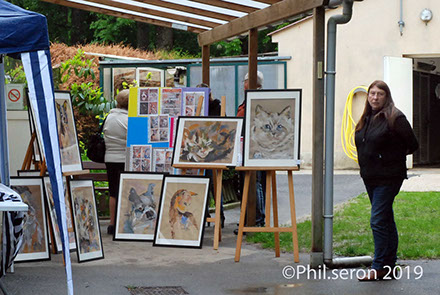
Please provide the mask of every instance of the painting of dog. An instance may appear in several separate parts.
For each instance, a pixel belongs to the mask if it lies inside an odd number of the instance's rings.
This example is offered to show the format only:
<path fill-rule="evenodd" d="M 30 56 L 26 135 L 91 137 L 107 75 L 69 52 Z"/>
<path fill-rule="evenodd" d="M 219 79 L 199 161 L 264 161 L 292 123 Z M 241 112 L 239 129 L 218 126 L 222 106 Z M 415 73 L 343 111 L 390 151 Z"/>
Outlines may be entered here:
<path fill-rule="evenodd" d="M 118 196 L 118 200 L 116 217 L 115 240 L 138 240 L 153 241 L 157 218 L 157 212 L 163 178 L 163 174 L 153 173 L 137 173 L 123 172 L 120 178 L 120 190 Z"/>
<path fill-rule="evenodd" d="M 209 183 L 209 178 L 201 176 L 171 176 L 165 175 L 159 209 L 158 222 L 156 229 L 153 245 L 162 246 L 168 246 L 201 247 L 203 238 L 203 228 L 207 203 L 207 195 Z"/>

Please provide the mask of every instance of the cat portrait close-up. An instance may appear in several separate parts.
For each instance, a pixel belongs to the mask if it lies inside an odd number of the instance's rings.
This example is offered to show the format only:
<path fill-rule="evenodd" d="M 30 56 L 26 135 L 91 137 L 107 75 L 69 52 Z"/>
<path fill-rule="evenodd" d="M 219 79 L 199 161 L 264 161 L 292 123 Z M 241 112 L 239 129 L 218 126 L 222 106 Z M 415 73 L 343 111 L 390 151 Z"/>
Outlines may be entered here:
<path fill-rule="evenodd" d="M 230 126 L 224 125 L 220 122 L 215 122 L 217 123 L 205 125 L 198 128 L 188 128 L 184 130 L 184 136 L 182 142 L 182 150 L 180 158 L 182 161 L 193 162 L 201 162 L 205 163 L 222 161 L 232 156 L 234 148 L 233 144 L 236 132 L 236 129 Z"/>
<path fill-rule="evenodd" d="M 259 104 L 257 104 L 253 112 L 252 117 L 250 133 L 250 152 L 249 157 L 255 159 L 293 159 L 294 155 L 294 121 L 292 117 L 293 113 L 291 106 L 282 106 L 282 109 L 276 110 L 271 106 L 271 110 L 266 109 Z"/>

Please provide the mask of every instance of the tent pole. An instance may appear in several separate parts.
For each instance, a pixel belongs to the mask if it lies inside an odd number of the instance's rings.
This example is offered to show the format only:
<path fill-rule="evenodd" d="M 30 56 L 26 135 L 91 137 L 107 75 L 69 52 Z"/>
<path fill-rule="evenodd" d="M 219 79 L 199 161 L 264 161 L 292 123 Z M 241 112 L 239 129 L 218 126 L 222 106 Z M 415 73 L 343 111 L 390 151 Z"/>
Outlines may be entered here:
<path fill-rule="evenodd" d="M 5 77 L 4 66 L 3 55 L 0 55 L 0 171 L 1 181 L 4 185 L 9 186 L 10 182 L 9 167 L 9 154 L 8 148 L 7 117 L 6 101 L 5 92 Z"/>

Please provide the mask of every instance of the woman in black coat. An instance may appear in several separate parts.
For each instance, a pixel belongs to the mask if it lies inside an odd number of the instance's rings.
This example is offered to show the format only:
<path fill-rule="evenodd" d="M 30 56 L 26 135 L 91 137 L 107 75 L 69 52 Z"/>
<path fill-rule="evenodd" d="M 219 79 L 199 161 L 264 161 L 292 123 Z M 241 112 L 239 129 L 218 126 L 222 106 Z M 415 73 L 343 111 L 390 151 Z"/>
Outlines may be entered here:
<path fill-rule="evenodd" d="M 361 176 L 363 180 L 372 206 L 370 223 L 373 234 L 375 250 L 372 268 L 366 275 L 358 280 L 365 281 L 383 279 L 385 275 L 392 273 L 397 257 L 398 235 L 393 212 L 393 202 L 401 187 L 403 180 L 407 178 L 406 155 L 411 154 L 418 148 L 418 142 L 411 127 L 404 114 L 394 106 L 389 87 L 384 81 L 376 80 L 369 86 L 367 99 L 363 113 L 356 127 L 355 139 Z"/>

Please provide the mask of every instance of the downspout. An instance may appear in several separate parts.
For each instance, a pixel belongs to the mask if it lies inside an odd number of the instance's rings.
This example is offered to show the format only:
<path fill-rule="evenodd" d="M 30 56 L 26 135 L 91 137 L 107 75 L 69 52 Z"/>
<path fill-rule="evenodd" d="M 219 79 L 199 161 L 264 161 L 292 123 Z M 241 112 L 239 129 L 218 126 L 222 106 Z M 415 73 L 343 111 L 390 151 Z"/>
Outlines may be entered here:
<path fill-rule="evenodd" d="M 403 34 L 403 27 L 405 26 L 405 22 L 403 20 L 403 0 L 400 0 L 400 19 L 398 23 L 399 24 L 400 32 L 401 37 Z"/>
<path fill-rule="evenodd" d="M 368 256 L 333 259 L 333 192 L 334 146 L 334 136 L 335 82 L 336 40 L 336 28 L 338 24 L 346 24 L 351 20 L 352 14 L 353 0 L 343 0 L 343 14 L 333 16 L 328 20 L 327 29 L 327 43 L 326 98 L 325 149 L 325 168 L 324 191 L 324 262 L 327 266 L 334 267 L 351 266 L 371 263 L 372 259 Z"/>

